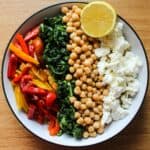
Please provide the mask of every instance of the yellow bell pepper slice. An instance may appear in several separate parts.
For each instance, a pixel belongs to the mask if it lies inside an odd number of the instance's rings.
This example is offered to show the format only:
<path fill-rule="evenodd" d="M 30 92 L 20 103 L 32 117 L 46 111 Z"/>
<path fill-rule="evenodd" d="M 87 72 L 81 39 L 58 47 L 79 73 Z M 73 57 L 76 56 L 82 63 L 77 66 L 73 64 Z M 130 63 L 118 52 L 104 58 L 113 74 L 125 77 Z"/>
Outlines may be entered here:
<path fill-rule="evenodd" d="M 32 57 L 27 54 L 13 44 L 11 43 L 9 47 L 10 50 L 17 56 L 21 59 L 27 62 L 33 63 L 33 64 L 37 65 L 40 63 Z"/>
<path fill-rule="evenodd" d="M 28 105 L 22 92 L 21 91 L 20 87 L 17 85 L 14 87 L 14 89 L 16 100 L 17 106 L 20 111 L 21 109 L 25 111 L 26 113 L 28 110 Z"/>
<path fill-rule="evenodd" d="M 50 91 L 52 91 L 52 89 L 48 83 L 46 82 L 41 82 L 41 81 L 37 79 L 33 79 L 32 82 L 33 84 L 40 88 Z"/>
<path fill-rule="evenodd" d="M 45 82 L 43 81 L 47 81 L 47 76 L 44 72 L 44 71 L 39 70 L 35 67 L 32 67 L 31 70 L 35 77 L 36 77 L 42 81 Z"/>

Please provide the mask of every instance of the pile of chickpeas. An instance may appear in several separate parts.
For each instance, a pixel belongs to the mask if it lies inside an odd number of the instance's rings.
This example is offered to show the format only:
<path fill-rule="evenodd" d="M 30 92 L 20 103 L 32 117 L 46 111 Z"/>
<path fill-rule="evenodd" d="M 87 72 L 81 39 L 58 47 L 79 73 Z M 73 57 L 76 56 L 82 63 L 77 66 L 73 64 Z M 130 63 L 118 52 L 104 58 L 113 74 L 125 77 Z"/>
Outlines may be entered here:
<path fill-rule="evenodd" d="M 75 79 L 75 87 L 74 91 L 75 95 L 76 96 L 70 97 L 70 101 L 74 106 L 76 109 L 75 116 L 77 123 L 85 127 L 85 132 L 83 133 L 83 137 L 86 138 L 90 137 L 94 137 L 99 133 L 103 133 L 104 129 L 104 127 L 101 123 L 102 112 L 103 98 L 104 96 L 108 95 L 108 87 L 102 83 L 103 78 L 99 73 L 97 69 L 97 65 L 98 61 L 96 56 L 93 50 L 100 47 L 100 43 L 98 39 L 87 36 L 83 31 L 81 27 L 80 18 L 81 11 L 82 9 L 75 5 L 74 4 L 71 8 L 67 7 L 62 7 L 61 10 L 65 15 L 63 18 L 63 22 L 66 23 L 67 27 L 66 31 L 68 32 L 70 36 L 70 40 L 67 46 L 67 50 L 71 52 L 68 62 L 70 66 L 69 70 L 70 72 L 71 73 L 66 75 L 66 80 L 70 80 Z"/>

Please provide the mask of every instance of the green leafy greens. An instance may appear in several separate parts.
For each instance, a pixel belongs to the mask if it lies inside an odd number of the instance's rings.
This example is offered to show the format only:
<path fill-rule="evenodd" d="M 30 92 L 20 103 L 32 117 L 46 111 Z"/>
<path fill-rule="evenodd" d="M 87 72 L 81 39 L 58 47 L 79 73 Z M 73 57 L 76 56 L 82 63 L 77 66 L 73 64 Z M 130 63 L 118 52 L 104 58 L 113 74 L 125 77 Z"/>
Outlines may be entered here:
<path fill-rule="evenodd" d="M 76 121 L 74 117 L 75 110 L 73 106 L 71 104 L 69 100 L 69 96 L 73 96 L 74 82 L 74 81 L 69 82 L 65 80 L 65 77 L 68 72 L 69 68 L 68 61 L 70 53 L 66 49 L 66 43 L 67 45 L 69 39 L 66 31 L 66 27 L 63 23 L 61 14 L 52 18 L 45 18 L 43 23 L 41 25 L 41 37 L 44 43 L 45 47 L 43 57 L 44 62 L 53 74 L 58 84 L 57 96 L 58 96 L 57 100 L 60 107 L 60 111 L 58 113 L 57 117 L 61 128 L 60 135 L 64 133 L 66 133 L 72 136 L 77 138 L 81 138 L 84 130 L 84 128 L 76 123 Z"/>

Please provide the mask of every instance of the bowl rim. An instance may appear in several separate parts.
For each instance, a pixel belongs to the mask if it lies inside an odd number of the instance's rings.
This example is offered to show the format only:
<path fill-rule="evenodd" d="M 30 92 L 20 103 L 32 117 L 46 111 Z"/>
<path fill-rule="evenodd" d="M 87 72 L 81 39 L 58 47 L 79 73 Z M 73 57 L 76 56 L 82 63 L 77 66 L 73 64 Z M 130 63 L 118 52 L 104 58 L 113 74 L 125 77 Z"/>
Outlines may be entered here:
<path fill-rule="evenodd" d="M 43 11 L 56 6 L 59 5 L 70 3 L 79 3 L 86 4 L 89 2 L 83 1 L 63 1 L 65 2 L 60 2 L 52 3 L 52 4 L 41 9 L 35 12 L 23 21 L 12 35 L 8 42 L 4 52 L 3 53 L 2 61 L 1 74 L 2 88 L 5 98 L 10 109 L 13 114 L 20 124 L 29 132 L 36 137 L 37 137 L 42 141 L 53 144 L 56 144 L 61 146 L 74 147 L 83 147 L 90 146 L 102 143 L 107 141 L 111 139 L 117 135 L 125 129 L 135 118 L 139 112 L 139 111 L 143 104 L 148 91 L 149 79 L 149 68 L 148 57 L 146 51 L 146 50 L 142 41 L 137 33 L 133 27 L 123 18 L 119 15 L 117 13 L 117 16 L 127 24 L 134 33 L 138 40 L 139 40 L 140 44 L 142 47 L 145 57 L 146 61 L 147 73 L 147 83 L 144 95 L 140 107 L 139 105 L 139 109 L 135 112 L 135 115 L 131 118 L 130 122 L 125 125 L 122 129 L 110 137 L 102 141 L 96 142 L 92 144 L 80 145 L 64 145 L 64 144 L 51 141 L 48 140 L 43 138 L 32 132 L 32 130 L 28 129 L 17 116 L 13 110 L 10 103 L 9 102 L 4 85 L 3 75 L 4 67 L 4 63 L 6 56 L 7 51 L 10 43 L 16 34 L 21 28 L 24 24 L 34 16 L 38 14 Z"/>

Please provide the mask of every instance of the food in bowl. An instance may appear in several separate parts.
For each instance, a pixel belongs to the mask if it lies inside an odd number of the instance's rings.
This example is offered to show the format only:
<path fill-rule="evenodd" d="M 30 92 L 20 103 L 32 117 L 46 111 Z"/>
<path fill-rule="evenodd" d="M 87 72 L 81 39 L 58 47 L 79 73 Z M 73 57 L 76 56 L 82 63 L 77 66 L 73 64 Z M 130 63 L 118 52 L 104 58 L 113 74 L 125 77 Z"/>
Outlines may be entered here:
<path fill-rule="evenodd" d="M 98 133 L 102 134 L 106 126 L 114 120 L 121 119 L 126 116 L 129 106 L 132 101 L 132 99 L 138 91 L 138 85 L 139 83 L 137 78 L 142 64 L 140 59 L 136 55 L 131 52 L 129 44 L 122 32 L 123 24 L 116 20 L 116 25 L 107 35 L 100 37 L 92 37 L 91 34 L 87 35 L 89 33 L 88 28 L 84 31 L 81 21 L 81 13 L 83 13 L 83 9 L 76 5 L 71 6 L 73 7 L 62 7 L 61 10 L 62 14 L 49 18 L 45 18 L 43 22 L 39 25 L 24 35 L 17 33 L 15 40 L 9 45 L 10 55 L 8 66 L 8 77 L 11 81 L 13 86 L 17 104 L 19 109 L 23 110 L 27 114 L 28 118 L 36 121 L 42 124 L 48 123 L 48 129 L 51 136 L 64 134 L 65 133 L 76 138 L 82 138 L 95 137 Z M 89 5 L 96 4 L 100 5 L 101 2 L 93 2 Z"/>

